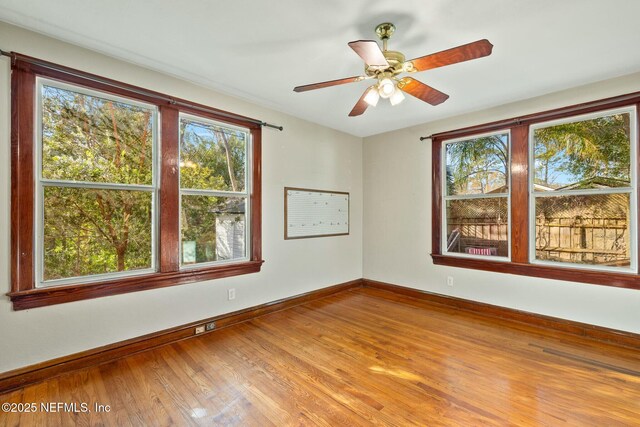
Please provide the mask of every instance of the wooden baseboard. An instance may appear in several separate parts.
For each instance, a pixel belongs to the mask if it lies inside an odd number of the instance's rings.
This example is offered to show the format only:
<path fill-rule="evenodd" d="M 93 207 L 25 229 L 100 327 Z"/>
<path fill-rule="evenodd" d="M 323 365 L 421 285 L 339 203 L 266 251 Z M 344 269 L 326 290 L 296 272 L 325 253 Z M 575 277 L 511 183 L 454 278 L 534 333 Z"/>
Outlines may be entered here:
<path fill-rule="evenodd" d="M 552 317 L 424 291 L 383 282 L 366 279 L 357 279 L 348 282 L 230 313 L 217 316 L 127 340 L 10 371 L 0 374 L 0 394 L 9 391 L 72 371 L 109 362 L 133 354 L 182 340 L 199 336 L 261 316 L 362 286 L 392 292 L 436 304 L 544 329 L 557 331 L 635 349 L 640 349 L 640 335 L 628 332 Z M 194 331 L 196 327 L 205 325 L 211 322 L 216 322 L 215 330 L 196 335 Z"/>
<path fill-rule="evenodd" d="M 294 296 L 187 324 L 108 345 L 58 358 L 10 371 L 0 374 L 0 393 L 2 393 L 72 371 L 109 362 L 130 355 L 168 344 L 202 335 L 261 316 L 325 297 L 362 286 L 362 279 L 357 279 L 352 281 Z M 214 330 L 195 335 L 195 328 L 214 321 L 217 326 Z"/>
<path fill-rule="evenodd" d="M 599 341 L 640 350 L 640 335 L 629 332 L 563 319 L 493 305 L 440 294 L 432 293 L 416 289 L 368 279 L 362 279 L 363 286 L 392 292 L 432 303 L 453 307 L 457 309 L 524 324 L 548 330 L 558 331 Z"/>

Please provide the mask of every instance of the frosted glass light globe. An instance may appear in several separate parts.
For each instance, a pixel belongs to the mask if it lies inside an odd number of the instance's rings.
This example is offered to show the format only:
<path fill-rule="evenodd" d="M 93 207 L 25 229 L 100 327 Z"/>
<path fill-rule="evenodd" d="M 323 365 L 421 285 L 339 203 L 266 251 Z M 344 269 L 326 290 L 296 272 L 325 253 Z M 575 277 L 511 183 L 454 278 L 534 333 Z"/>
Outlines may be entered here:
<path fill-rule="evenodd" d="M 380 96 L 378 92 L 375 87 L 376 86 L 371 86 L 368 90 L 367 94 L 365 95 L 364 100 L 367 104 L 373 107 L 375 107 L 377 104 L 379 100 Z"/>
<path fill-rule="evenodd" d="M 400 89 L 396 88 L 393 94 L 390 96 L 389 100 L 392 106 L 394 106 L 400 103 L 406 98 Z"/>
<path fill-rule="evenodd" d="M 383 98 L 388 98 L 394 93 L 395 89 L 395 85 L 392 80 L 388 78 L 383 78 L 380 82 L 378 86 L 379 95 Z"/>

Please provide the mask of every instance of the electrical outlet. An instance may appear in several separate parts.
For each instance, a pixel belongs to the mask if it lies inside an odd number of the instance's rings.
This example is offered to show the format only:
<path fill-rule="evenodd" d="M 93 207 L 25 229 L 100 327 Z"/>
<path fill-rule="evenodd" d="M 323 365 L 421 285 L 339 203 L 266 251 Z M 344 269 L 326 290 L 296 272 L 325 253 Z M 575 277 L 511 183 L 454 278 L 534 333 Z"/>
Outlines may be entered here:
<path fill-rule="evenodd" d="M 236 297 L 236 292 L 235 288 L 230 288 L 228 291 L 228 300 L 230 301 L 235 299 Z"/>
<path fill-rule="evenodd" d="M 210 322 L 205 325 L 205 327 L 206 331 L 210 331 L 215 329 L 216 325 L 215 322 Z"/>
<path fill-rule="evenodd" d="M 195 329 L 195 334 L 200 334 L 205 332 L 205 327 L 204 325 L 202 326 L 197 326 Z"/>
<path fill-rule="evenodd" d="M 454 285 L 454 280 L 453 276 L 447 276 L 447 285 L 451 287 L 455 286 Z"/>

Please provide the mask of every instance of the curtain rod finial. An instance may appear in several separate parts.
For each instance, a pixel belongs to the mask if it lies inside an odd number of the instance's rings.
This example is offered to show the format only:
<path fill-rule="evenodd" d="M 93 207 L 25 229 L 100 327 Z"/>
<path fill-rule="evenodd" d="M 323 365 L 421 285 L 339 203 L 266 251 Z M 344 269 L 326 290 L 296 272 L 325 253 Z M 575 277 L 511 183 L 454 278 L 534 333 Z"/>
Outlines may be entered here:
<path fill-rule="evenodd" d="M 276 129 L 280 131 L 282 131 L 284 130 L 283 126 L 274 125 L 266 122 L 262 122 L 261 125 L 266 127 L 270 127 Z"/>

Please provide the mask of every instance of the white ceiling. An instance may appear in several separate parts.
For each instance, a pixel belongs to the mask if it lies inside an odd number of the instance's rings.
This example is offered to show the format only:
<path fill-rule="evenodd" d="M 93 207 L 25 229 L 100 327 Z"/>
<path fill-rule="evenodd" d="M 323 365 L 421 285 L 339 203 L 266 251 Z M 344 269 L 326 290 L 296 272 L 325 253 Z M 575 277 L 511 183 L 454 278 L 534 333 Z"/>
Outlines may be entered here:
<path fill-rule="evenodd" d="M 635 72 L 640 70 L 639 0 L 433 0 L 429 1 L 327 0 L 236 0 L 232 1 L 210 0 L 0 0 L 0 20 L 14 24 L 134 63 L 173 75 L 252 102 L 358 136 L 367 136 L 406 127 Z M 363 116 L 353 118 L 346 116 L 369 83 L 361 82 L 303 93 L 293 93 L 294 86 L 362 74 L 362 60 L 346 45 L 350 40 L 375 39 L 374 26 L 385 21 L 394 22 L 397 28 L 389 47 L 413 58 L 484 38 L 490 39 L 494 46 L 493 54 L 489 57 L 415 74 L 416 78 L 450 95 L 449 101 L 435 107 L 408 96 L 404 103 L 394 107 L 381 101 L 376 108 L 369 108 Z M 12 46 L 0 46 L 3 50 L 11 50 Z"/>

